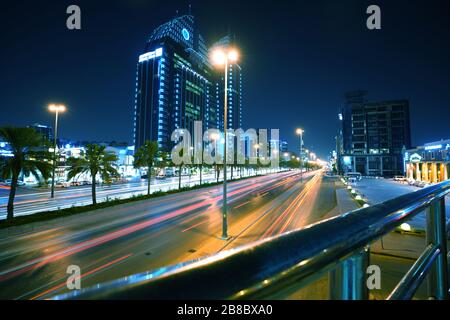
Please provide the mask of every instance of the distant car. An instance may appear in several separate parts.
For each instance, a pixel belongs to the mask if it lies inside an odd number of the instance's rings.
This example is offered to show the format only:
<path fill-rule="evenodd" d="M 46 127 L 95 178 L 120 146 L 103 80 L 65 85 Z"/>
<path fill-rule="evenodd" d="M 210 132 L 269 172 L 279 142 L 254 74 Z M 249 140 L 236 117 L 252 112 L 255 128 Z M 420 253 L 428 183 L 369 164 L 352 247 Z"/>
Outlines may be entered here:
<path fill-rule="evenodd" d="M 70 183 L 69 182 L 59 181 L 55 183 L 55 187 L 58 188 L 66 188 L 70 186 Z"/>
<path fill-rule="evenodd" d="M 69 184 L 72 186 L 81 186 L 82 184 L 82 183 L 78 181 L 74 181 Z"/>
<path fill-rule="evenodd" d="M 355 177 L 348 177 L 347 179 L 348 183 L 356 183 L 357 182 L 357 178 Z"/>
<path fill-rule="evenodd" d="M 362 177 L 361 173 L 357 172 L 349 172 L 345 175 L 348 177 L 353 177 L 357 179 L 357 180 L 361 180 L 362 178 Z"/>
<path fill-rule="evenodd" d="M 174 170 L 171 168 L 167 168 L 165 171 L 165 176 L 168 177 L 173 177 L 174 175 Z"/>
<path fill-rule="evenodd" d="M 404 176 L 394 176 L 394 181 L 403 182 L 407 180 Z"/>
<path fill-rule="evenodd" d="M 357 172 L 348 172 L 345 177 L 349 183 L 355 183 L 360 180 L 362 179 L 362 177 L 361 173 Z"/>
<path fill-rule="evenodd" d="M 4 181 L 4 185 L 5 184 L 9 186 L 12 184 L 12 180 L 10 179 L 8 179 Z M 26 183 L 20 180 L 18 180 L 17 183 L 18 186 L 25 186 L 26 184 Z"/>
<path fill-rule="evenodd" d="M 424 181 L 415 181 L 414 184 L 414 186 L 422 188 L 429 186 L 429 183 L 428 183 Z"/>

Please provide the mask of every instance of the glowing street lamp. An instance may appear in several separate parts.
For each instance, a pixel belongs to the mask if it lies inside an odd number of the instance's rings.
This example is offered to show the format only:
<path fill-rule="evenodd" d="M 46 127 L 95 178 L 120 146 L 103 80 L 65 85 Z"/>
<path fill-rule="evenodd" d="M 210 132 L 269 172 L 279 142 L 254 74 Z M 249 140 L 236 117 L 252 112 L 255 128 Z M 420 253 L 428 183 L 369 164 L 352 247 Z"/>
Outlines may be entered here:
<path fill-rule="evenodd" d="M 296 131 L 297 135 L 301 136 L 300 137 L 300 172 L 301 182 L 303 182 L 303 163 L 302 154 L 303 138 L 304 130 L 300 128 L 299 127 Z"/>
<path fill-rule="evenodd" d="M 223 183 L 223 203 L 222 210 L 223 216 L 222 235 L 222 239 L 228 239 L 227 226 L 227 120 L 227 111 L 228 89 L 228 68 L 230 63 L 237 63 L 239 56 L 238 50 L 231 48 L 216 48 L 212 53 L 212 63 L 217 66 L 224 66 L 224 133 L 224 153 L 223 170 L 224 174 Z"/>
<path fill-rule="evenodd" d="M 59 113 L 62 113 L 66 111 L 66 106 L 62 105 L 55 104 L 51 104 L 48 106 L 48 110 L 55 113 L 54 137 L 53 156 L 52 180 L 51 189 L 51 198 L 54 198 L 55 176 L 56 167 L 57 163 L 56 154 L 57 134 L 58 128 L 58 119 Z"/>

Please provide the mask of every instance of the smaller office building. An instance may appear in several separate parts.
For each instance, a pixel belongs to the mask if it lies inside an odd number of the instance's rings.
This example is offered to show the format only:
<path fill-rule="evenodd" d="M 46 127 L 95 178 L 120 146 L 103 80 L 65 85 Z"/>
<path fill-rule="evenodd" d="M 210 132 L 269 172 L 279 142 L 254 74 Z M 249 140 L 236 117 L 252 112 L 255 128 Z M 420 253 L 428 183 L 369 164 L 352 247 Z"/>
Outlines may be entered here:
<path fill-rule="evenodd" d="M 405 175 L 409 180 L 422 181 L 430 183 L 438 183 L 449 179 L 450 169 L 450 139 L 430 143 L 405 151 L 404 155 L 405 171 Z"/>

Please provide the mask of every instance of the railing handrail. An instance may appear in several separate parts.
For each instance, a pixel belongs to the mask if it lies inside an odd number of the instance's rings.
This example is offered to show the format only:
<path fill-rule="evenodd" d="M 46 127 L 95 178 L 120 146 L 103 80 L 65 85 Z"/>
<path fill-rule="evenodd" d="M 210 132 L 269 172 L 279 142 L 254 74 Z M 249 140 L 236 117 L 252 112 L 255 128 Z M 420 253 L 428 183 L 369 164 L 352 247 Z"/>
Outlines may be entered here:
<path fill-rule="evenodd" d="M 285 293 L 297 289 L 336 267 L 343 261 L 357 254 L 366 246 L 395 229 L 407 220 L 441 199 L 450 192 L 450 180 L 428 187 L 370 207 L 359 209 L 292 231 L 238 248 L 226 251 L 204 258 L 122 278 L 114 281 L 101 284 L 94 287 L 72 292 L 55 297 L 53 299 L 237 299 L 241 298 L 248 299 L 275 297 L 281 292 Z"/>

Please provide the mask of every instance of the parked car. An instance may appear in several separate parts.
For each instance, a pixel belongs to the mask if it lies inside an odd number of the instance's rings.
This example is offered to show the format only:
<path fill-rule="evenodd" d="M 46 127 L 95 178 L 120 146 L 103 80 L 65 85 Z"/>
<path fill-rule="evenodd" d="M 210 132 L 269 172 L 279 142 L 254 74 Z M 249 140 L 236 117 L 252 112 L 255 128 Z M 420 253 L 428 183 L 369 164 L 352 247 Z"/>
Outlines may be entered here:
<path fill-rule="evenodd" d="M 70 186 L 70 183 L 69 182 L 59 181 L 55 183 L 55 187 L 58 188 L 66 188 Z"/>
<path fill-rule="evenodd" d="M 355 178 L 357 182 L 358 181 L 362 179 L 362 177 L 361 173 L 357 172 L 348 172 L 346 175 L 346 176 L 348 179 L 353 178 Z"/>
<path fill-rule="evenodd" d="M 429 186 L 429 183 L 428 183 L 424 181 L 417 181 L 414 183 L 414 187 L 415 186 L 422 188 Z"/>
<path fill-rule="evenodd" d="M 174 170 L 171 168 L 166 168 L 165 171 L 165 176 L 168 177 L 173 177 L 174 175 Z"/>
<path fill-rule="evenodd" d="M 18 180 L 17 183 L 18 186 L 25 186 L 26 184 L 26 183 L 20 180 Z M 11 179 L 8 179 L 4 181 L 5 184 L 9 186 L 11 185 L 12 181 Z"/>
<path fill-rule="evenodd" d="M 403 182 L 404 182 L 408 180 L 403 176 L 394 176 L 394 181 Z"/>

